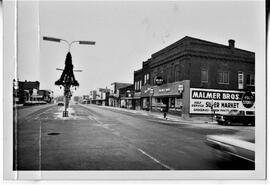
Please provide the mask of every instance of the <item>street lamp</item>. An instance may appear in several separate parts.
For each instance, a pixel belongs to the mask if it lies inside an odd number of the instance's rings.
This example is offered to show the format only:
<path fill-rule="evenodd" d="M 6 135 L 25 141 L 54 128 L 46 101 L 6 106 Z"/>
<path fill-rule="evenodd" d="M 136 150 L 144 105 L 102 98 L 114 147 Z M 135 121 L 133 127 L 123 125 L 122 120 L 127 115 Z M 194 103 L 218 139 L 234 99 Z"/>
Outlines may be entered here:
<path fill-rule="evenodd" d="M 150 101 L 150 111 L 152 111 L 152 98 L 154 93 L 154 89 L 152 88 L 149 89 Z"/>
<path fill-rule="evenodd" d="M 73 71 L 81 72 L 81 70 L 73 70 L 73 65 L 72 64 L 70 51 L 72 44 L 77 43 L 85 45 L 95 45 L 95 42 L 93 41 L 81 41 L 81 40 L 69 42 L 66 40 L 59 38 L 45 36 L 44 35 L 43 40 L 47 41 L 58 42 L 60 43 L 62 41 L 68 44 L 68 53 L 70 60 L 70 64 L 69 69 L 72 69 L 71 72 L 68 70 L 69 72 L 66 72 L 66 67 L 68 66 L 65 66 L 65 68 L 60 79 L 61 79 L 64 74 L 65 76 L 65 74 L 69 76 L 70 77 L 66 79 L 71 79 L 71 80 L 60 80 L 62 81 L 58 84 L 56 82 L 56 85 L 62 85 L 64 86 L 65 111 L 64 109 L 63 113 L 63 117 L 68 117 L 68 113 L 67 109 L 69 104 L 70 97 L 72 96 L 70 89 L 71 86 L 77 86 L 79 85 L 74 76 Z M 72 84 L 72 78 L 74 82 L 77 82 Z M 60 69 L 56 68 L 58 69 L 56 70 L 62 70 Z"/>
<path fill-rule="evenodd" d="M 68 44 L 68 51 L 70 51 L 71 47 L 72 44 L 77 43 L 84 45 L 95 45 L 95 41 L 79 41 L 81 40 L 69 42 L 66 40 L 60 38 L 50 37 L 45 36 L 44 35 L 43 40 L 55 42 L 60 42 L 62 41 Z"/>

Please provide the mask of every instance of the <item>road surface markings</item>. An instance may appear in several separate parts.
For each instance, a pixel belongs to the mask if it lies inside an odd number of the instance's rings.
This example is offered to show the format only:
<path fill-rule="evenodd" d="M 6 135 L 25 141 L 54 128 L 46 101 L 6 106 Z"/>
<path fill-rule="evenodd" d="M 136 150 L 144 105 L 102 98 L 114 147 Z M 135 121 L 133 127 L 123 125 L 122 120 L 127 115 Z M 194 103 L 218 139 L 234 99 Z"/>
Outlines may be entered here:
<path fill-rule="evenodd" d="M 144 151 L 142 149 L 138 148 L 137 148 L 140 152 L 148 157 L 154 161 L 167 169 L 171 170 L 175 170 L 173 168 L 161 162 L 155 158 Z"/>
<path fill-rule="evenodd" d="M 119 137 L 125 138 L 129 144 L 129 139 L 125 137 L 120 135 L 120 133 L 111 128 L 109 128 L 109 125 L 105 124 L 94 117 L 95 116 L 89 111 L 86 107 L 87 113 L 88 111 L 90 115 L 92 115 L 93 115 L 93 116 L 91 116 L 92 119 L 93 120 L 100 124 L 103 128 L 110 130 L 112 133 L 113 134 Z M 157 159 L 152 156 L 141 149 L 136 147 L 136 146 L 134 147 L 144 155 L 148 157 L 152 160 L 160 165 L 165 168 L 169 170 L 174 170 L 173 168 L 161 162 Z M 132 145 L 134 146 L 133 143 Z M 89 117 L 90 120 L 90 116 Z"/>

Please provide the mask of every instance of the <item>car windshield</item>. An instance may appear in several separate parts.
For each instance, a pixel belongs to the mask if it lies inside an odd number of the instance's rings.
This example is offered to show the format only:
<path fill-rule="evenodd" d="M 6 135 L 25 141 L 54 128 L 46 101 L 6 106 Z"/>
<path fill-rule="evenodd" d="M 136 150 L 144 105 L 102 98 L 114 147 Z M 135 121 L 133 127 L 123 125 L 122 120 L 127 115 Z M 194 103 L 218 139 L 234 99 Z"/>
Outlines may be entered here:
<path fill-rule="evenodd" d="M 239 111 L 237 110 L 232 110 L 228 112 L 230 113 L 228 114 L 233 115 L 237 115 Z"/>

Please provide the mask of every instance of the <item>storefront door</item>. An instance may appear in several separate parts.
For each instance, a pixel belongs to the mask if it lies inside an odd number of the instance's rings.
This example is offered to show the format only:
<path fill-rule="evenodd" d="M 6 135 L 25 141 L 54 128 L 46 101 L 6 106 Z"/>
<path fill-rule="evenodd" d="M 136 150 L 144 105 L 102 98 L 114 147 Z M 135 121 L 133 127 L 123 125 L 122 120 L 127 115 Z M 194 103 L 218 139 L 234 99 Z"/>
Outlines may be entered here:
<path fill-rule="evenodd" d="M 167 109 L 169 106 L 169 98 L 162 98 L 162 103 L 166 105 Z"/>

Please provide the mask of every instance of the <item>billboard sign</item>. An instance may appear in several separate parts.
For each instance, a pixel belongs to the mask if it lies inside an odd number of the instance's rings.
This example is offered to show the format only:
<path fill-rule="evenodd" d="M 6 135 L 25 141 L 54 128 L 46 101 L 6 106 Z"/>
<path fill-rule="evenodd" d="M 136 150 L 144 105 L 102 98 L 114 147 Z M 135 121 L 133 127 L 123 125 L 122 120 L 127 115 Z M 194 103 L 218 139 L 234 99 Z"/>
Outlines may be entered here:
<path fill-rule="evenodd" d="M 227 113 L 231 110 L 233 109 L 244 110 L 254 110 L 255 106 L 254 107 L 255 101 L 255 97 L 254 93 L 241 91 L 236 91 L 220 90 L 210 89 L 190 88 L 190 113 L 201 114 L 209 114 L 218 113 Z"/>

